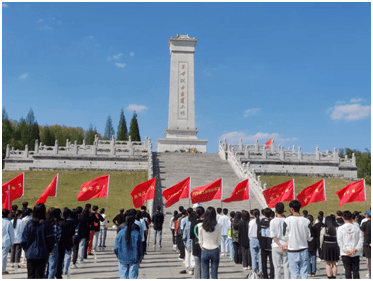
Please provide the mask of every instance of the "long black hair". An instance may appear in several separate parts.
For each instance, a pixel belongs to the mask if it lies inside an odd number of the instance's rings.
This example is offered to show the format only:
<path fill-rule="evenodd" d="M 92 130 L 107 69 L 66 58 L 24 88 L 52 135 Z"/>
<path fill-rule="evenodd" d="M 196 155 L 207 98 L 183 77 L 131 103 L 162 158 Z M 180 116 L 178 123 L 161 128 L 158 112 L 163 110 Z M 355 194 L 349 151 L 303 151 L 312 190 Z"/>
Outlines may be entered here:
<path fill-rule="evenodd" d="M 253 215 L 255 218 L 257 225 L 259 225 L 260 221 L 259 217 L 260 219 L 260 213 L 258 209 L 254 209 L 253 211 Z"/>
<path fill-rule="evenodd" d="M 128 214 L 126 217 L 125 224 L 127 227 L 125 233 L 125 237 L 126 243 L 127 245 L 130 241 L 131 231 L 133 223 L 134 225 L 135 220 L 135 216 L 131 214 Z"/>
<path fill-rule="evenodd" d="M 191 222 L 197 219 L 197 213 L 194 211 L 193 211 L 189 214 L 188 219 L 190 222 Z"/>
<path fill-rule="evenodd" d="M 15 215 L 14 217 L 13 224 L 13 228 L 15 229 L 17 225 L 18 216 L 22 215 L 23 212 L 21 210 L 17 210 Z"/>
<path fill-rule="evenodd" d="M 36 205 L 33 210 L 33 217 L 30 222 L 34 225 L 40 225 L 45 223 L 46 221 L 46 208 L 44 204 L 42 203 L 40 203 Z"/>
<path fill-rule="evenodd" d="M 212 232 L 215 230 L 215 226 L 217 225 L 216 217 L 216 213 L 215 208 L 212 207 L 208 207 L 206 211 L 204 220 L 202 224 L 203 229 L 207 232 Z"/>
<path fill-rule="evenodd" d="M 202 217 L 205 213 L 205 209 L 201 206 L 199 206 L 198 208 L 197 206 L 195 213 L 196 211 L 197 217 L 197 219 L 202 219 Z"/>
<path fill-rule="evenodd" d="M 48 210 L 46 217 L 48 221 L 49 221 L 52 226 L 56 224 L 57 224 L 57 220 L 56 216 L 55 209 L 54 207 L 50 207 Z"/>
<path fill-rule="evenodd" d="M 233 228 L 236 230 L 238 230 L 239 224 L 241 220 L 241 212 L 236 212 L 233 223 Z"/>
<path fill-rule="evenodd" d="M 338 226 L 337 222 L 335 220 L 332 216 L 327 216 L 325 220 L 325 223 L 326 233 L 331 236 L 336 236 L 336 229 Z"/>
<path fill-rule="evenodd" d="M 173 220 L 172 218 L 173 222 L 178 214 L 178 212 L 176 209 L 173 214 Z"/>

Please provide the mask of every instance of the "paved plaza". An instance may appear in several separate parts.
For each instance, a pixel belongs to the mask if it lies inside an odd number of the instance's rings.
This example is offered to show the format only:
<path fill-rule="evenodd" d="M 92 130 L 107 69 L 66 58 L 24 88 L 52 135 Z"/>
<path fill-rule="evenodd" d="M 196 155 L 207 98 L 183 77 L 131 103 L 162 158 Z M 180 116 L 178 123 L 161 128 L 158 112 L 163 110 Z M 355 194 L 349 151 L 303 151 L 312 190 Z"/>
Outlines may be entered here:
<path fill-rule="evenodd" d="M 172 240 L 171 233 L 167 226 L 171 216 L 167 215 L 165 219 L 162 247 L 160 250 L 158 247 L 154 250 L 152 246 L 153 236 L 153 232 L 151 229 L 148 253 L 141 264 L 138 279 L 172 279 L 176 278 L 187 279 L 194 279 L 194 276 L 187 274 L 179 274 L 181 270 L 185 269 L 183 261 L 178 260 L 178 254 L 172 248 Z M 77 264 L 78 269 L 70 269 L 71 274 L 70 279 L 101 279 L 114 278 L 119 279 L 118 266 L 118 262 L 113 250 L 115 240 L 113 235 L 108 235 L 113 237 L 107 239 L 107 246 L 105 250 L 97 253 L 97 263 L 94 262 L 94 256 L 88 256 L 87 264 Z M 237 265 L 227 257 L 223 256 L 220 260 L 218 277 L 221 279 L 244 279 L 251 270 L 243 270 L 242 265 Z M 26 265 L 22 263 L 22 268 L 18 269 L 17 274 L 10 266 L 9 261 L 10 255 L 8 255 L 8 262 L 7 271 L 11 274 L 1 276 L 5 279 L 27 279 L 27 273 Z M 308 279 L 326 279 L 325 262 L 317 263 L 317 277 L 311 277 Z M 360 279 L 369 279 L 365 276 L 367 273 L 365 262 L 365 258 L 361 258 L 360 267 Z M 343 263 L 339 262 L 338 269 L 338 279 L 344 279 Z"/>

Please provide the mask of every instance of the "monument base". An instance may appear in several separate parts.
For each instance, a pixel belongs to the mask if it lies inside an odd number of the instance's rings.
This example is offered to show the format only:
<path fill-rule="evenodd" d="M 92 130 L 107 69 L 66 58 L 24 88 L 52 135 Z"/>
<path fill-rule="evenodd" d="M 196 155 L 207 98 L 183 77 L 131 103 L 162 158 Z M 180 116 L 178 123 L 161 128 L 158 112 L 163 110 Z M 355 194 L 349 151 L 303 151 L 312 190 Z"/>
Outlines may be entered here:
<path fill-rule="evenodd" d="M 183 150 L 194 149 L 194 148 L 199 152 L 206 153 L 207 151 L 206 145 L 208 141 L 208 140 L 189 139 L 177 138 L 168 138 L 164 139 L 158 139 L 157 142 L 157 152 L 173 152 Z"/>

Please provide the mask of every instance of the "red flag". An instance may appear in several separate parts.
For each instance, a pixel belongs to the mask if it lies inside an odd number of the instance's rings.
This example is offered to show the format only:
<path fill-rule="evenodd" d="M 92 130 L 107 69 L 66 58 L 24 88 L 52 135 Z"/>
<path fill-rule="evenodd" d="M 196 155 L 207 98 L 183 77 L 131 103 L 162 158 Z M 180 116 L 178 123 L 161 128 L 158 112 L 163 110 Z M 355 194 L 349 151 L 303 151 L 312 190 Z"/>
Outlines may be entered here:
<path fill-rule="evenodd" d="M 222 198 L 222 180 L 221 178 L 219 179 L 206 185 L 195 188 L 191 193 L 192 204 L 205 202 L 213 200 L 221 200 Z"/>
<path fill-rule="evenodd" d="M 238 184 L 233 191 L 230 198 L 227 198 L 221 201 L 227 203 L 235 201 L 240 201 L 249 200 L 249 179 L 246 179 Z"/>
<path fill-rule="evenodd" d="M 107 197 L 109 192 L 109 185 L 110 175 L 106 175 L 99 177 L 92 180 L 88 182 L 81 184 L 81 189 L 77 197 L 79 202 L 80 201 L 87 201 L 93 198 Z"/>
<path fill-rule="evenodd" d="M 272 142 L 272 139 L 269 139 L 266 143 L 265 141 L 266 149 L 269 149 Z"/>
<path fill-rule="evenodd" d="M 190 177 L 188 177 L 188 178 L 167 189 L 163 191 L 163 197 L 166 199 L 165 206 L 167 208 L 171 206 L 177 202 L 181 199 L 189 198 L 190 184 Z"/>
<path fill-rule="evenodd" d="M 365 179 L 358 181 L 350 184 L 336 192 L 340 200 L 339 207 L 346 203 L 355 202 L 359 202 L 366 201 L 366 196 Z"/>
<path fill-rule="evenodd" d="M 325 182 L 326 181 L 322 180 L 302 190 L 297 196 L 297 198 L 301 204 L 301 208 L 302 208 L 311 203 L 318 202 L 325 202 L 326 200 L 326 195 Z"/>
<path fill-rule="evenodd" d="M 135 186 L 136 187 L 132 190 L 131 195 L 133 198 L 133 203 L 135 208 L 139 208 L 140 207 L 144 204 L 146 200 L 154 199 L 155 193 L 156 181 L 156 177 L 154 177 L 154 178 L 145 182 L 139 184 Z"/>
<path fill-rule="evenodd" d="M 4 201 L 2 209 L 5 210 L 3 209 L 8 209 L 11 213 L 12 211 L 12 207 L 11 209 L 12 201 L 10 199 L 10 192 L 6 192 L 5 195 L 5 199 L 3 195 L 3 197 Z"/>
<path fill-rule="evenodd" d="M 9 190 L 10 194 L 10 201 L 12 201 L 21 197 L 23 197 L 24 191 L 24 172 L 23 172 L 11 180 L 6 183 L 5 182 L 2 186 L 2 203 L 6 202 L 5 201 L 6 195 L 5 193 Z"/>
<path fill-rule="evenodd" d="M 57 174 L 45 190 L 42 194 L 39 199 L 35 204 L 36 205 L 40 203 L 45 203 L 47 199 L 47 197 L 52 196 L 50 197 L 55 196 L 55 197 L 57 196 L 58 180 L 59 174 Z"/>
<path fill-rule="evenodd" d="M 289 181 L 288 181 L 263 191 L 263 194 L 269 208 L 274 208 L 276 203 L 281 202 L 294 200 L 295 197 L 294 192 L 295 188 L 294 183 L 294 179 Z"/>

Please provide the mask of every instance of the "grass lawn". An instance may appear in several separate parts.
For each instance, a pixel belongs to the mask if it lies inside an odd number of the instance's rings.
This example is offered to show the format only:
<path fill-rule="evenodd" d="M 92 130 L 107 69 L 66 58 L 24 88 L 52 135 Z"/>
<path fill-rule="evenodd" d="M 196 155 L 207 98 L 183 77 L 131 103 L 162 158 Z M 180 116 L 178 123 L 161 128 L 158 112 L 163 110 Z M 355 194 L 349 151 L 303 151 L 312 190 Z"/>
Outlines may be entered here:
<path fill-rule="evenodd" d="M 352 212 L 356 210 L 361 211 L 363 216 L 365 211 L 369 209 L 371 205 L 371 186 L 366 184 L 367 202 L 360 202 L 348 203 L 338 207 L 339 203 L 339 199 L 336 192 L 347 185 L 353 181 L 342 179 L 325 178 L 326 194 L 327 202 L 322 202 L 312 203 L 308 205 L 304 208 L 316 219 L 319 211 L 323 211 L 325 215 L 335 214 L 337 210 L 346 211 L 344 210 L 349 210 Z M 295 195 L 297 196 L 304 188 L 309 186 L 319 181 L 324 178 L 299 177 L 285 176 L 266 176 L 262 175 L 262 182 L 267 184 L 268 188 L 279 184 L 294 178 L 295 182 Z M 288 202 L 283 204 L 285 204 L 286 215 L 290 214 L 289 213 Z"/>
<path fill-rule="evenodd" d="M 13 201 L 12 204 L 16 204 L 20 207 L 22 207 L 21 203 L 24 201 L 29 201 L 29 207 L 32 209 L 35 203 L 57 173 L 59 173 L 59 181 L 58 185 L 57 198 L 52 197 L 48 197 L 46 204 L 47 209 L 52 206 L 62 209 L 65 207 L 72 209 L 78 206 L 84 207 L 87 202 L 100 208 L 105 208 L 110 222 L 109 225 L 113 225 L 112 220 L 119 212 L 120 208 L 128 209 L 133 208 L 132 198 L 129 194 L 135 186 L 140 183 L 146 181 L 148 176 L 146 171 L 137 172 L 117 171 L 83 171 L 75 170 L 71 171 L 61 170 L 54 171 L 25 171 L 25 186 L 24 197 Z M 106 210 L 106 198 L 95 198 L 88 201 L 80 202 L 77 201 L 77 196 L 81 188 L 81 184 L 95 178 L 106 174 L 110 174 L 110 180 L 108 202 L 108 207 Z M 23 171 L 2 172 L 2 183 L 5 183 Z"/>

